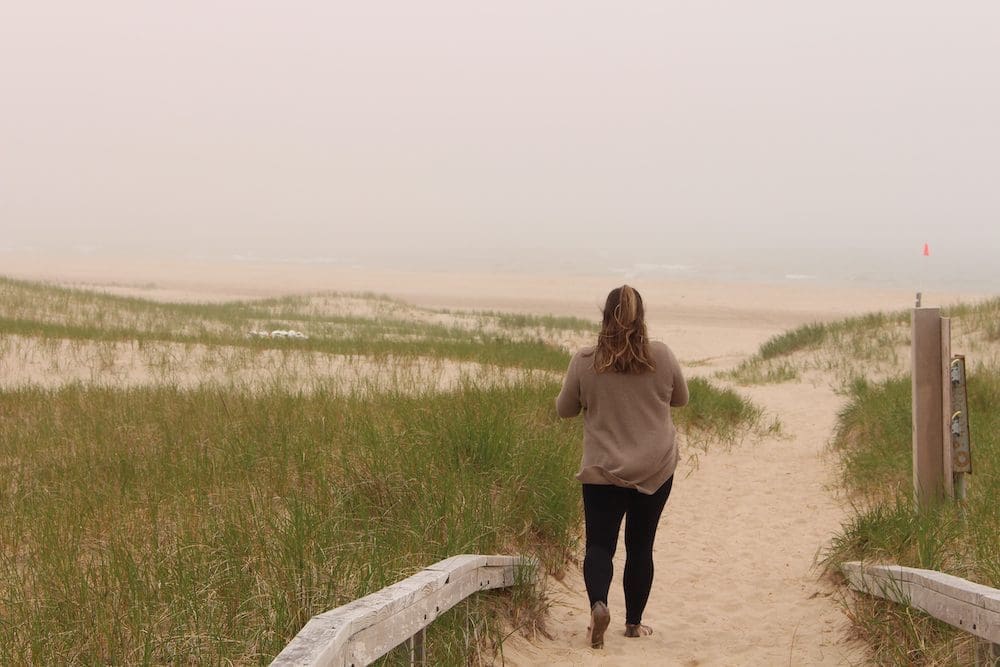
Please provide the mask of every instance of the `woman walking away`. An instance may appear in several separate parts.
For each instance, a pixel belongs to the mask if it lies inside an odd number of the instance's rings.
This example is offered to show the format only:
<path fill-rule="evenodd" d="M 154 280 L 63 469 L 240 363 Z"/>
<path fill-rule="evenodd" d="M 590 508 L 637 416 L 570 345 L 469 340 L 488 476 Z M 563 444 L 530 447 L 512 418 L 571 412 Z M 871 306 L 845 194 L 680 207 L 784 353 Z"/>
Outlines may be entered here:
<path fill-rule="evenodd" d="M 613 571 L 612 562 L 623 516 L 625 520 L 626 561 L 623 576 L 626 622 L 625 637 L 639 637 L 653 633 L 641 620 L 650 592 L 653 576 L 652 550 L 657 526 L 671 489 L 678 456 L 670 407 L 684 406 L 688 400 L 687 386 L 676 358 L 664 343 L 648 341 L 642 299 L 637 291 L 626 284 L 609 292 L 603 312 L 603 323 L 596 345 L 579 350 L 572 358 L 556 406 L 560 417 L 573 417 L 584 411 L 583 458 L 577 478 L 582 484 L 586 538 L 584 577 L 591 608 L 590 640 L 593 648 L 603 648 L 604 635 L 611 618 L 607 603 Z"/>

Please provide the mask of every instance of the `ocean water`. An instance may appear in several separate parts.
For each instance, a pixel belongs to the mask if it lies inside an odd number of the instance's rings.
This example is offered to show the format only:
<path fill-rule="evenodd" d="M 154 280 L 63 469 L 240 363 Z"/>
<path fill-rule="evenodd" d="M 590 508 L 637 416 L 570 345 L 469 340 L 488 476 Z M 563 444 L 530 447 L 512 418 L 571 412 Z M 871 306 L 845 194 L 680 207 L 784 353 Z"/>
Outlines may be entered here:
<path fill-rule="evenodd" d="M 702 255 L 687 263 L 637 263 L 617 268 L 617 272 L 624 278 L 669 278 L 728 282 L 785 283 L 903 289 L 918 291 L 940 290 L 989 294 L 1000 293 L 1000 263 L 981 258 L 912 255 L 908 256 L 855 250 L 840 252 L 803 252 L 752 253 L 744 257 Z"/>
<path fill-rule="evenodd" d="M 868 248 L 658 248 L 578 249 L 533 247 L 483 248 L 462 247 L 387 251 L 332 248 L 318 244 L 317 251 L 252 249 L 165 251 L 157 253 L 156 258 L 239 263 L 269 263 L 335 267 L 340 268 L 491 272 L 605 276 L 612 281 L 671 281 L 784 284 L 885 288 L 983 295 L 1000 295 L 1000 248 L 984 247 L 934 249 L 929 257 L 922 254 L 922 245 L 887 250 Z M 0 245 L 0 269 L 5 256 L 44 256 L 51 251 L 88 258 L 113 257 L 149 257 L 145 248 L 108 248 L 97 245 L 49 248 Z"/>
<path fill-rule="evenodd" d="M 372 251 L 317 255 L 233 253 L 215 259 L 237 262 L 265 262 L 404 270 L 479 271 L 501 273 L 550 273 L 607 276 L 617 281 L 663 280 L 842 286 L 957 292 L 991 295 L 1000 293 L 1000 263 L 989 248 L 960 253 L 944 251 L 923 256 L 918 246 L 905 252 L 853 248 L 835 249 L 742 249 L 737 252 L 715 249 L 674 250 L 669 252 L 617 250 L 571 250 L 542 248 L 491 250 L 454 249 L 434 252 L 382 253 Z"/>

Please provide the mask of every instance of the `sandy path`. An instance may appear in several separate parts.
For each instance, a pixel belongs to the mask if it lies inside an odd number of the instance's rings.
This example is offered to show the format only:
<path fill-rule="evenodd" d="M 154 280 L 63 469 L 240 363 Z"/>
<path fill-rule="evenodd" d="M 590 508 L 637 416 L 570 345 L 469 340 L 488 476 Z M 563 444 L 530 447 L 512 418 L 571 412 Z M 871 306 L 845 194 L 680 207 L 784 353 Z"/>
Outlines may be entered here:
<path fill-rule="evenodd" d="M 613 620 L 603 650 L 591 650 L 586 646 L 587 602 L 581 572 L 573 571 L 564 582 L 552 582 L 553 606 L 549 624 L 553 640 L 511 638 L 504 647 L 505 664 L 520 665 L 836 665 L 862 663 L 862 648 L 846 641 L 847 621 L 831 598 L 832 588 L 813 565 L 818 551 L 840 525 L 845 509 L 833 496 L 833 463 L 824 453 L 840 400 L 828 387 L 802 384 L 755 388 L 749 391 L 756 402 L 781 418 L 784 435 L 698 455 L 697 466 L 690 458 L 682 465 L 659 530 L 655 552 L 656 579 L 644 621 L 656 629 L 652 637 L 628 640 L 622 636 L 624 606 L 620 576 L 624 561 L 624 544 L 619 545 L 610 600 Z"/>

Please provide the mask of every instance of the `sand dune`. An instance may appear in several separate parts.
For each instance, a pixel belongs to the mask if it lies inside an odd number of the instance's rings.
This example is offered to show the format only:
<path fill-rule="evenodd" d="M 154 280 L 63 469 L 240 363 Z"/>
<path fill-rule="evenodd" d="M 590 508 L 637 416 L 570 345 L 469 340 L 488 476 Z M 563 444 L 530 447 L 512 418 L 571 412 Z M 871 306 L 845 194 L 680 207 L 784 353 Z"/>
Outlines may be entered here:
<path fill-rule="evenodd" d="M 204 385 L 232 386 L 253 389 L 279 387 L 308 392 L 314 390 L 346 394 L 395 390 L 404 393 L 453 390 L 467 383 L 477 386 L 493 386 L 521 382 L 533 377 L 554 376 L 543 371 L 505 368 L 476 363 L 425 357 L 405 358 L 333 354 L 315 352 L 162 342 L 140 344 L 133 341 L 102 342 L 6 336 L 0 338 L 0 388 L 14 388 L 27 385 L 52 388 L 75 382 L 113 387 L 161 385 L 189 388 Z"/>

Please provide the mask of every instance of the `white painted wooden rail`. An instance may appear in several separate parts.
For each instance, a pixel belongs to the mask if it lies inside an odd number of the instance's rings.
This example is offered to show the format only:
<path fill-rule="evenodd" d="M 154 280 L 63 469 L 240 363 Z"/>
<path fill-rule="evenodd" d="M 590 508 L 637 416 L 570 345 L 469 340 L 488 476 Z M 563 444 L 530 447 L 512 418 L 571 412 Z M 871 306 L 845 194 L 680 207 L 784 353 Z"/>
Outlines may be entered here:
<path fill-rule="evenodd" d="M 991 645 L 989 663 L 1000 659 L 1000 590 L 935 571 L 891 565 L 874 565 L 857 562 L 848 562 L 840 566 L 852 589 L 914 607 L 940 620 L 983 639 Z"/>
<path fill-rule="evenodd" d="M 477 591 L 510 586 L 522 582 L 536 580 L 539 570 L 534 559 L 511 556 L 459 555 L 441 561 L 404 580 L 365 597 L 313 617 L 272 662 L 272 666 L 360 667 L 376 660 L 404 642 L 409 642 L 412 662 L 422 665 L 425 661 L 423 644 L 426 627 L 438 616 Z"/>

